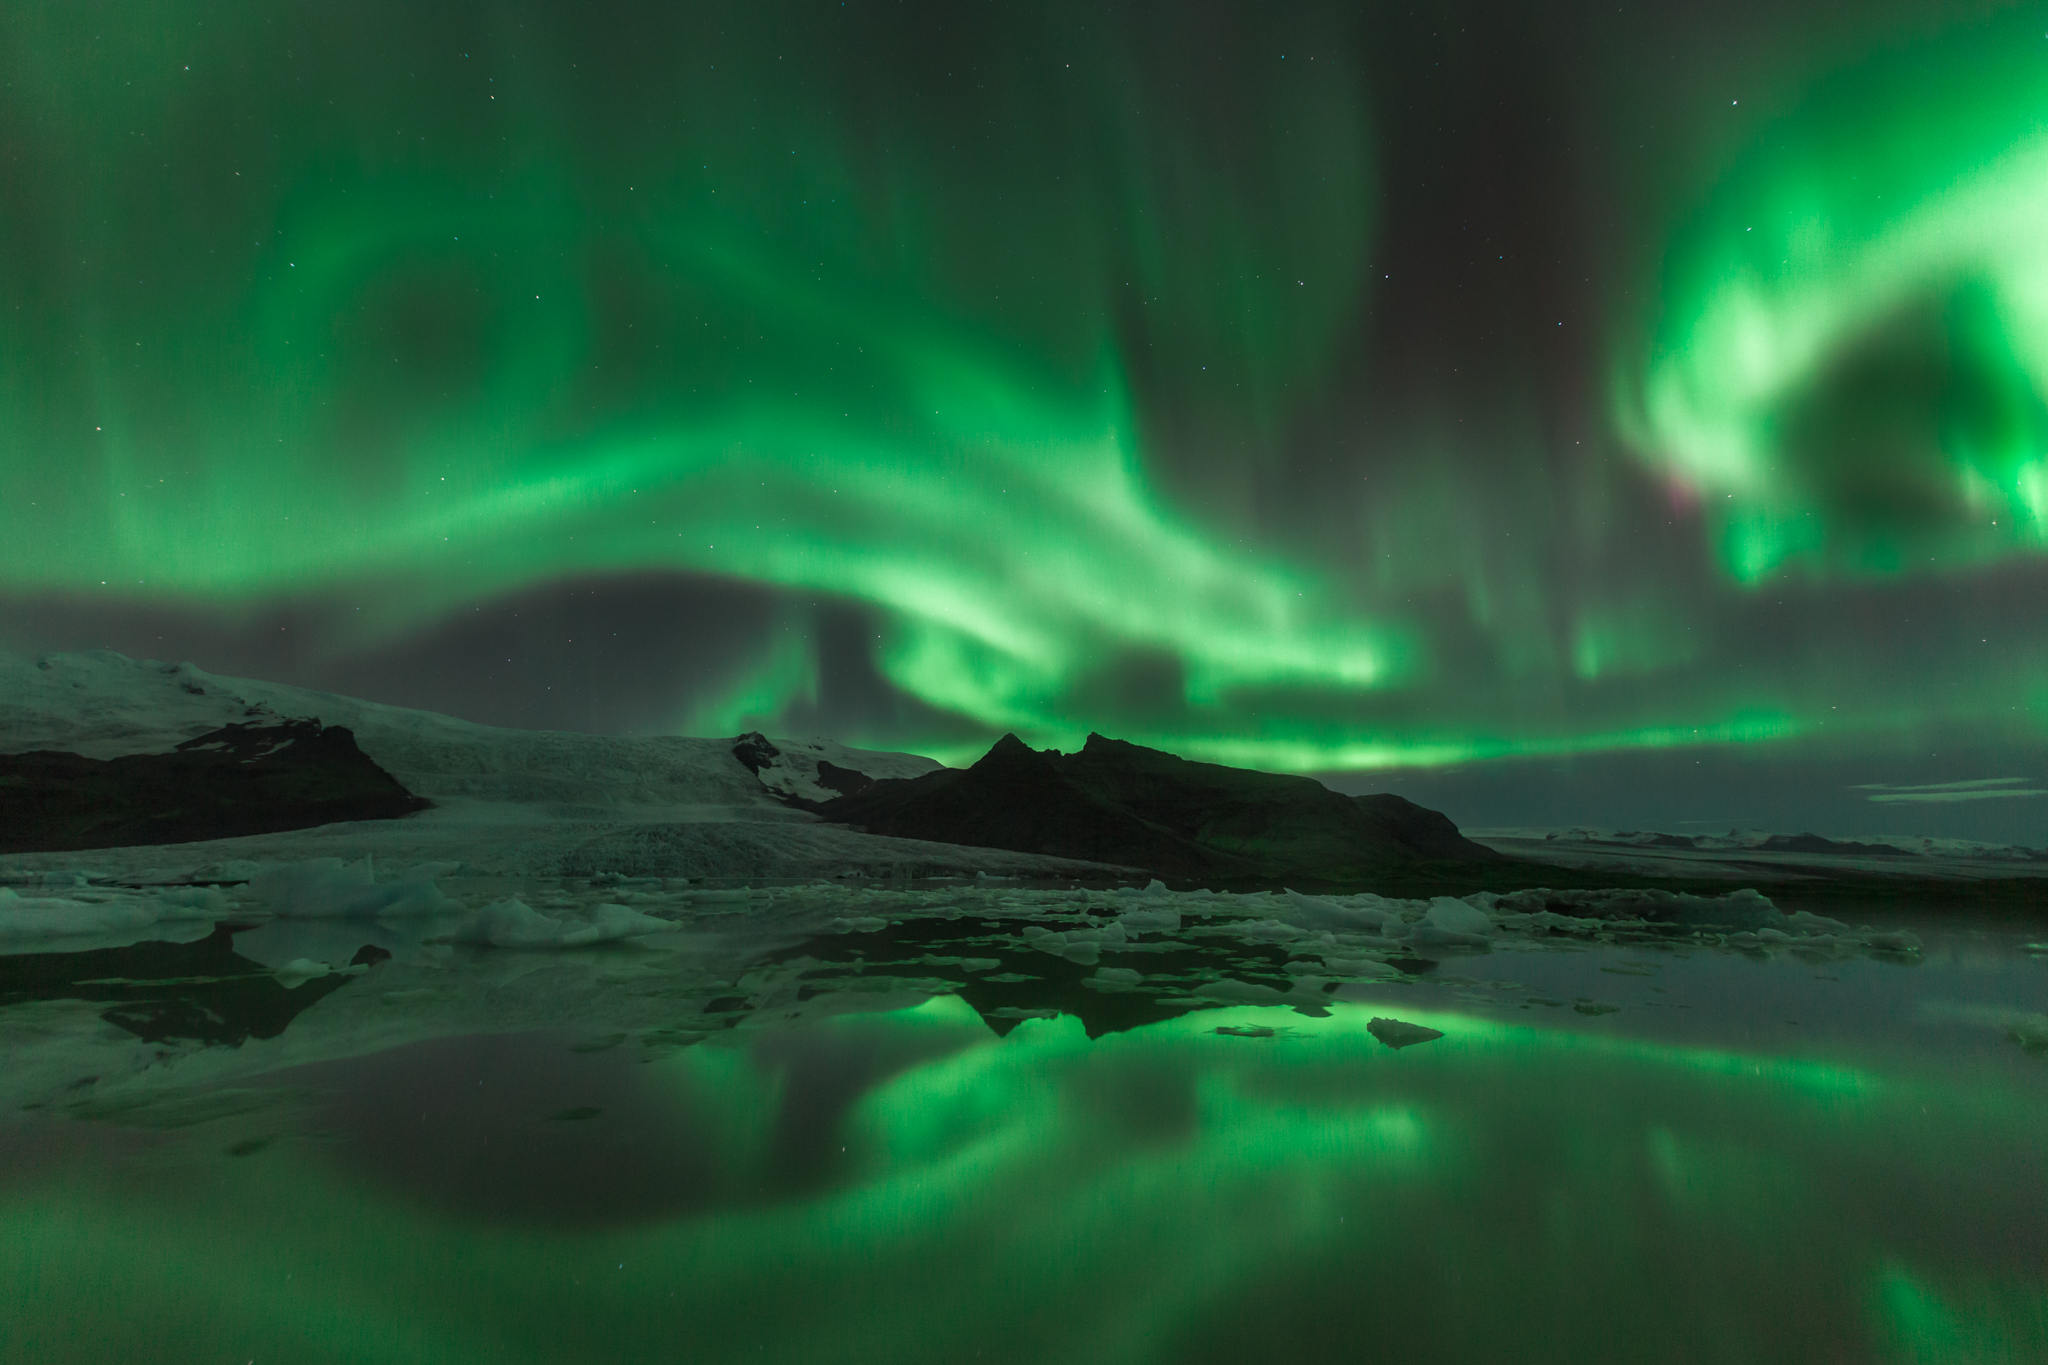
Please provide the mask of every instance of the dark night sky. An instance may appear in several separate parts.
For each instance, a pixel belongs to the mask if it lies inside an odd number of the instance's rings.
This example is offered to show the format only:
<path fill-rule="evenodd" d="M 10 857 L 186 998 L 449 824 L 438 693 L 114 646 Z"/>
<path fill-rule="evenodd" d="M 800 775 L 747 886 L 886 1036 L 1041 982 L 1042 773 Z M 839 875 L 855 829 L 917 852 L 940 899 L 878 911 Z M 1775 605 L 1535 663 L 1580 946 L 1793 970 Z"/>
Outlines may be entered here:
<path fill-rule="evenodd" d="M 2048 572 L 2048 24 L 2021 6 L 749 3 L 740 5 L 71 3 L 0 12 L 0 639 L 19 649 L 111 648 L 514 725 L 635 733 L 813 732 L 960 761 L 1006 730 L 1065 748 L 1093 729 L 1200 757 L 1403 791 L 1466 822 L 1939 833 L 2041 844 L 2048 643 L 2039 607 Z"/>

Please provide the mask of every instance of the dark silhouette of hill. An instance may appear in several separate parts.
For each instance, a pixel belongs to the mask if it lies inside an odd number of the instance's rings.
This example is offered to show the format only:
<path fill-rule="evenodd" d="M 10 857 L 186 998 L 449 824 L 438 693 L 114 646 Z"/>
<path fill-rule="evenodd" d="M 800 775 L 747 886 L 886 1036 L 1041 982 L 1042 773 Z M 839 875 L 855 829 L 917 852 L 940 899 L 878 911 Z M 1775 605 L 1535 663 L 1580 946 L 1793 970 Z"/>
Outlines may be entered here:
<path fill-rule="evenodd" d="M 1167 753 L 1091 734 L 1080 752 L 1035 751 L 1008 734 L 971 768 L 942 770 L 913 779 L 885 780 L 813 808 L 828 819 L 862 827 L 873 833 L 1092 860 L 1147 870 L 1169 880 L 1351 882 L 1406 865 L 1499 861 L 1498 853 L 1465 839 L 1447 817 L 1392 795 L 1345 796 L 1308 777 L 1276 775 L 1186 760 Z"/>
<path fill-rule="evenodd" d="M 0 852 L 59 851 L 205 840 L 308 828 L 331 822 L 401 817 L 432 804 L 414 795 L 360 750 L 350 729 L 309 719 L 269 724 L 232 724 L 182 743 L 170 753 L 126 755 L 103 761 L 51 750 L 0 756 Z"/>
<path fill-rule="evenodd" d="M 1818 853 L 1907 858 L 1919 856 L 1913 852 L 1890 844 L 1834 840 L 1810 833 L 1794 835 L 1773 835 L 1767 838 L 1761 846 L 1764 851 Z"/>

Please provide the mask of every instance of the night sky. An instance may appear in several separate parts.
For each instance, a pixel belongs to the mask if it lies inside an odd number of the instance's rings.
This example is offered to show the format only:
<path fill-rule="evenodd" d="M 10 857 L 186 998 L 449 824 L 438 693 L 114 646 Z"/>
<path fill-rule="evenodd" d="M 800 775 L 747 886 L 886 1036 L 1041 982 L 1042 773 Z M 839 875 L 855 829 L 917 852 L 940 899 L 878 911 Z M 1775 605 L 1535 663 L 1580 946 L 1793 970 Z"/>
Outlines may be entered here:
<path fill-rule="evenodd" d="M 20 649 L 112 648 L 510 725 L 635 733 L 810 733 L 964 761 L 1005 731 L 1065 749 L 1093 730 L 1203 758 L 1403 792 L 1465 822 L 1940 833 L 2047 844 L 2048 510 L 2048 23 L 2037 6 L 1699 0 L 1638 4 L 780 3 L 21 3 L 0 12 L 0 637 Z"/>

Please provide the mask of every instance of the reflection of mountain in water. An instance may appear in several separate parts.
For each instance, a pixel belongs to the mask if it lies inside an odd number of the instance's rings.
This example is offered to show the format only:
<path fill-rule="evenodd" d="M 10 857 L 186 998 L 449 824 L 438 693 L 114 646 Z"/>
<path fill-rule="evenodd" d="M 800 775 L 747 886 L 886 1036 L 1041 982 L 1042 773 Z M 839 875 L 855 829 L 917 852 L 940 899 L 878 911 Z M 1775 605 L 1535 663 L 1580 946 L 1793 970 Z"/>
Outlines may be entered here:
<path fill-rule="evenodd" d="M 68 953 L 37 953 L 0 956 L 0 1007 L 40 1000 L 76 999 L 109 1005 L 100 1017 L 147 1042 L 190 1041 L 237 1047 L 248 1040 L 278 1037 L 296 1016 L 351 979 L 344 975 L 329 975 L 287 987 L 271 970 L 233 951 L 235 928 L 223 925 L 201 940 L 179 943 L 148 941 L 125 946 Z M 384 950 L 366 945 L 350 965 L 373 963 L 389 956 Z"/>

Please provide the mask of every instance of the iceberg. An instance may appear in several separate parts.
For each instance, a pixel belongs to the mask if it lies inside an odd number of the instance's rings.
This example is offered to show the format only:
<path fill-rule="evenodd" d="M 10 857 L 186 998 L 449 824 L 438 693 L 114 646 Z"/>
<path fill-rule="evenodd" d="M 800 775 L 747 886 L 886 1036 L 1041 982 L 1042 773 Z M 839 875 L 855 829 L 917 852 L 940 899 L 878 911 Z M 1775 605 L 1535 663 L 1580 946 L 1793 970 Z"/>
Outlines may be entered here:
<path fill-rule="evenodd" d="M 321 858 L 270 867 L 249 878 L 248 890 L 265 908 L 282 917 L 376 917 L 446 913 L 452 907 L 434 881 L 460 866 L 451 862 L 428 862 L 415 865 L 391 882 L 377 883 L 371 858 L 368 854 L 357 862 L 344 864 L 340 858 Z"/>

